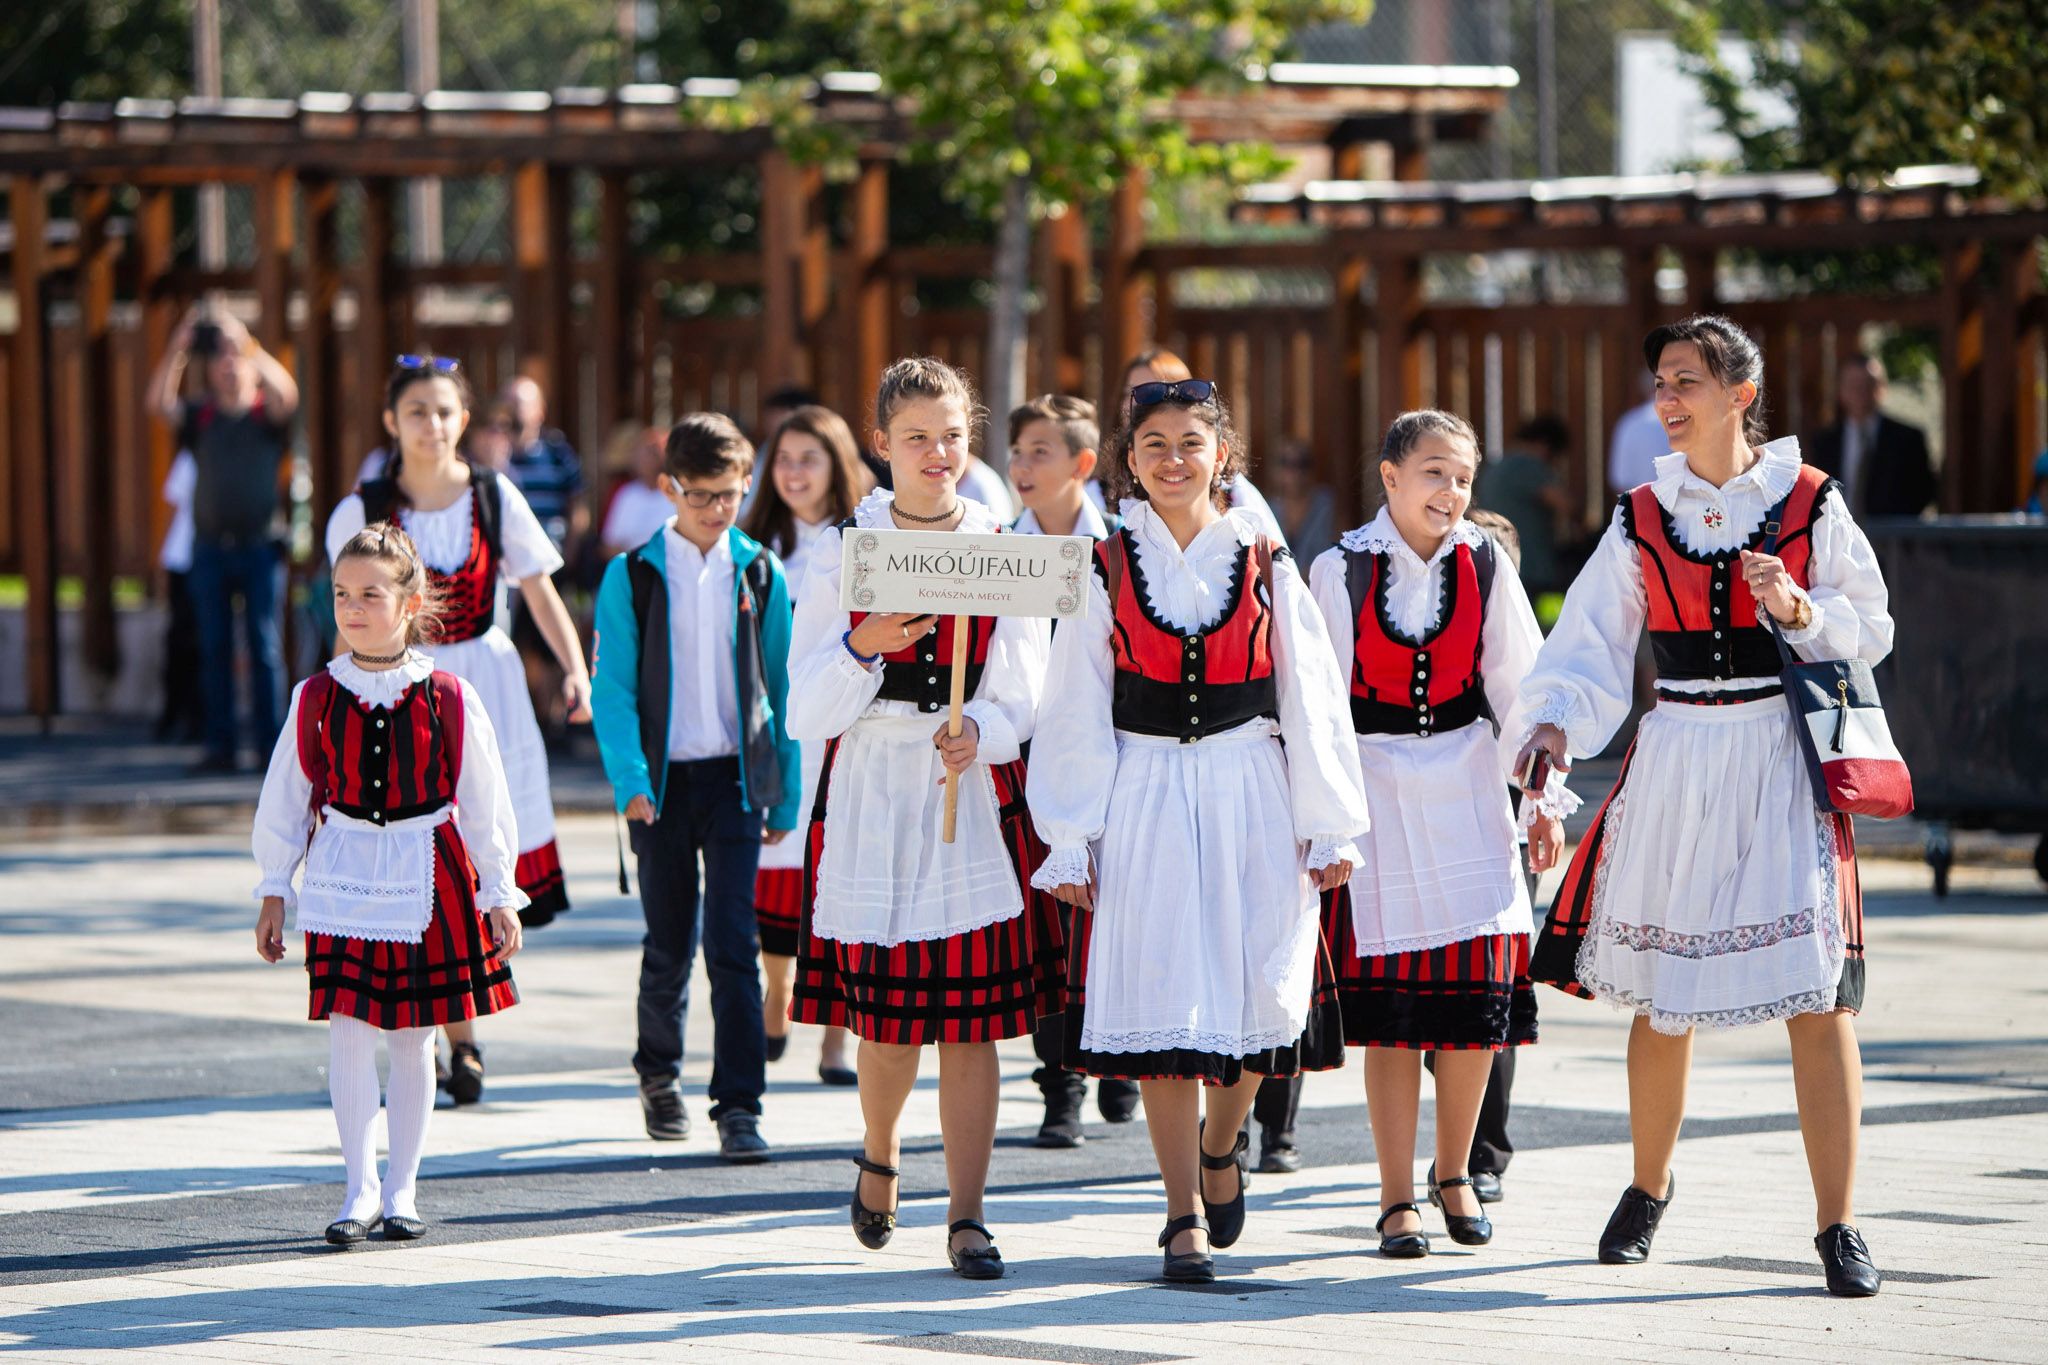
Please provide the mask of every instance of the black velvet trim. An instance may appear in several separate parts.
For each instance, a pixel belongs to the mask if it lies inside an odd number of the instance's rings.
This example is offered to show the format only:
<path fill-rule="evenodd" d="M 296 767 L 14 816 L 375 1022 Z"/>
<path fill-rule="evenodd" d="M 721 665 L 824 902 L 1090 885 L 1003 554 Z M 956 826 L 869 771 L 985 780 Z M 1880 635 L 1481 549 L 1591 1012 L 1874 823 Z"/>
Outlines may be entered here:
<path fill-rule="evenodd" d="M 763 954 L 794 958 L 798 956 L 799 944 L 799 932 L 792 927 L 762 925 L 758 928 L 760 949 Z"/>
<path fill-rule="evenodd" d="M 1126 564 L 1126 575 L 1131 584 L 1138 610 L 1155 628 L 1172 637 L 1182 638 L 1191 633 L 1206 637 L 1225 626 L 1233 617 L 1245 579 L 1246 560 L 1251 551 L 1251 546 L 1240 543 L 1233 561 L 1228 591 L 1222 610 L 1210 624 L 1194 632 L 1184 631 L 1165 622 L 1153 612 L 1144 571 L 1130 530 L 1126 527 L 1116 532 L 1122 538 Z"/>
<path fill-rule="evenodd" d="M 1346 1041 L 1351 1045 L 1454 1050 L 1499 1048 L 1533 1043 L 1536 1039 L 1536 1003 L 1528 981 L 1520 981 L 1510 991 L 1492 987 L 1462 990 L 1416 989 L 1389 982 L 1370 984 L 1344 982 L 1338 988 Z"/>
<path fill-rule="evenodd" d="M 1247 1072 L 1263 1076 L 1289 1077 L 1304 1071 L 1338 1070 L 1344 1063 L 1343 1023 L 1335 1002 L 1326 998 L 1311 1006 L 1304 1032 L 1293 1046 L 1270 1049 L 1238 1058 L 1183 1048 L 1136 1053 L 1103 1053 L 1080 1047 L 1085 1008 L 1070 998 L 1064 1028 L 1063 1064 L 1066 1069 L 1105 1079 L 1132 1080 L 1197 1080 L 1206 1085 L 1231 1086 Z"/>

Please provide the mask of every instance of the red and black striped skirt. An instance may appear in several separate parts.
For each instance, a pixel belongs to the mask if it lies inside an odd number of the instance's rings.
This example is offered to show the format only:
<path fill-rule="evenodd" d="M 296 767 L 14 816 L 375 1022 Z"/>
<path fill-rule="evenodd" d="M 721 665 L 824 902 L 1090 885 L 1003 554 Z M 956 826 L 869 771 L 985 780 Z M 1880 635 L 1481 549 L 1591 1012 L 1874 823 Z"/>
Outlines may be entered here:
<path fill-rule="evenodd" d="M 758 869 L 754 887 L 754 905 L 762 954 L 789 957 L 797 956 L 801 913 L 804 897 L 805 869 L 796 867 Z"/>
<path fill-rule="evenodd" d="M 1064 1005 L 1065 938 L 1058 901 L 1029 886 L 1030 873 L 1048 853 L 1033 831 L 1024 805 L 1025 765 L 1021 761 L 992 767 L 1003 838 L 1023 891 L 1024 911 L 1010 919 L 949 937 L 890 945 L 849 943 L 817 938 L 812 931 L 818 860 L 823 847 L 826 806 L 838 743 L 834 741 L 825 756 L 818 797 L 808 832 L 796 956 L 798 960 L 790 1016 L 793 1022 L 846 1027 L 862 1039 L 890 1044 L 977 1043 L 1030 1035 L 1041 1018 L 1060 1013 Z"/>
<path fill-rule="evenodd" d="M 551 839 L 546 843 L 518 855 L 515 868 L 515 878 L 519 887 L 530 898 L 530 904 L 518 912 L 522 925 L 529 928 L 542 927 L 570 908 L 557 842 Z"/>
<path fill-rule="evenodd" d="M 1346 1042 L 1353 1046 L 1443 1050 L 1494 1050 L 1533 1043 L 1537 1037 L 1536 1005 L 1530 975 L 1530 943 L 1528 934 L 1490 934 L 1434 948 L 1367 957 L 1357 955 L 1348 885 L 1324 894 L 1324 930 L 1336 960 L 1337 990 Z"/>
<path fill-rule="evenodd" d="M 476 875 L 463 841 L 452 822 L 434 828 L 434 900 L 432 917 L 419 943 L 367 940 L 314 932 L 306 934 L 306 965 L 311 988 L 309 1019 L 324 1020 L 336 1015 L 355 1018 L 382 1030 L 435 1026 L 491 1014 L 515 1005 L 520 999 L 509 970 L 492 946 L 489 927 L 475 899 Z"/>
<path fill-rule="evenodd" d="M 1340 1069 L 1344 1063 L 1345 1037 L 1332 958 L 1326 942 L 1318 941 L 1310 1008 L 1303 1032 L 1293 1044 L 1239 1056 L 1181 1048 L 1132 1053 L 1092 1051 L 1081 1046 L 1085 1016 L 1087 963 L 1094 913 L 1075 907 L 1072 916 L 1062 1062 L 1066 1069 L 1105 1079 L 1133 1080 L 1196 1080 L 1211 1086 L 1234 1086 L 1249 1072 L 1263 1076 L 1291 1077 L 1302 1072 Z"/>

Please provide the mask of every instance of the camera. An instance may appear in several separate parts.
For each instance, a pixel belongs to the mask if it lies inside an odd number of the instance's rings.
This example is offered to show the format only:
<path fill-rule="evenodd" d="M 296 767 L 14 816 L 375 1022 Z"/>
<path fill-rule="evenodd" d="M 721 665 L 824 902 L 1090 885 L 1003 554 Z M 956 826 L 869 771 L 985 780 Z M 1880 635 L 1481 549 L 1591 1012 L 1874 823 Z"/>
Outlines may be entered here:
<path fill-rule="evenodd" d="M 211 358 L 227 350 L 225 333 L 218 323 L 210 321 L 201 321 L 192 328 L 190 349 L 193 354 L 202 358 Z"/>

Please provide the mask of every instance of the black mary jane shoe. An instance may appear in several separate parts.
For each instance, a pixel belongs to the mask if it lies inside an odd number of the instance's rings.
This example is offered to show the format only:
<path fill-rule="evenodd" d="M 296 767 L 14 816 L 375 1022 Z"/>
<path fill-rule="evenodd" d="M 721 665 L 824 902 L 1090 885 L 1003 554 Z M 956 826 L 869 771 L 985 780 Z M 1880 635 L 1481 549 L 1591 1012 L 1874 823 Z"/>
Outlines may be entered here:
<path fill-rule="evenodd" d="M 1459 1176 L 1437 1181 L 1432 1179 L 1429 1184 L 1429 1200 L 1432 1205 L 1443 1211 L 1446 1227 L 1453 1241 L 1461 1245 L 1474 1246 L 1486 1245 L 1491 1241 L 1494 1230 L 1491 1221 L 1483 1212 L 1475 1217 L 1450 1213 L 1441 1192 L 1445 1188 L 1471 1187 L 1475 1184 L 1470 1176 Z"/>
<path fill-rule="evenodd" d="M 999 1248 L 995 1245 L 993 1234 L 981 1223 L 972 1219 L 962 1219 L 949 1224 L 947 1253 L 952 1270 L 966 1280 L 990 1280 L 1002 1278 L 1005 1273 L 1005 1268 Z M 975 1232 L 988 1239 L 988 1245 L 980 1248 L 957 1249 L 952 1245 L 951 1238 L 963 1232 Z"/>
<path fill-rule="evenodd" d="M 1177 1283 L 1213 1283 L 1216 1278 L 1213 1258 L 1206 1250 L 1175 1255 L 1170 1249 L 1171 1240 L 1182 1233 L 1193 1230 L 1209 1232 L 1209 1224 L 1201 1215 L 1189 1214 L 1168 1221 L 1158 1239 L 1158 1246 L 1165 1250 L 1161 1276 L 1167 1281 Z"/>
<path fill-rule="evenodd" d="M 1403 1202 L 1387 1208 L 1375 1223 L 1374 1230 L 1380 1234 L 1379 1252 L 1382 1256 L 1405 1259 L 1425 1257 L 1430 1254 L 1430 1243 L 1426 1231 L 1390 1234 L 1385 1231 L 1385 1224 L 1395 1215 L 1404 1212 L 1414 1212 L 1420 1219 L 1420 1207 L 1412 1202 Z"/>
<path fill-rule="evenodd" d="M 414 1217 L 393 1216 L 384 1217 L 382 1236 L 385 1241 L 415 1241 L 424 1237 L 428 1231 L 428 1225 L 424 1220 Z"/>
<path fill-rule="evenodd" d="M 1213 1156 L 1204 1151 L 1199 1152 L 1201 1166 L 1208 1170 L 1236 1169 L 1238 1189 L 1235 1196 L 1227 1202 L 1213 1202 L 1202 1192 L 1202 1201 L 1210 1233 L 1210 1243 L 1213 1249 L 1227 1249 L 1237 1241 L 1243 1230 L 1246 1219 L 1246 1195 L 1248 1188 L 1248 1136 L 1240 1129 L 1231 1152 L 1220 1156 Z"/>
<path fill-rule="evenodd" d="M 789 1033 L 780 1035 L 764 1034 L 765 1048 L 765 1060 L 770 1063 L 779 1062 L 786 1053 L 789 1042 Z"/>
<path fill-rule="evenodd" d="M 858 1176 L 851 1201 L 851 1224 L 858 1239 L 867 1249 L 878 1250 L 888 1245 L 896 1226 L 896 1211 L 892 1209 L 885 1211 L 869 1209 L 862 1203 Z M 870 1161 L 863 1156 L 852 1158 L 862 1172 L 890 1179 L 900 1178 L 899 1168 Z"/>
<path fill-rule="evenodd" d="M 1875 1296 L 1881 1288 L 1882 1279 L 1861 1236 L 1851 1224 L 1834 1224 L 1817 1235 L 1815 1241 L 1825 1272 L 1828 1291 L 1834 1296 L 1855 1298 Z"/>
<path fill-rule="evenodd" d="M 1675 1194 L 1675 1176 L 1668 1174 L 1665 1198 L 1656 1199 L 1635 1185 L 1625 1190 L 1598 1242 L 1598 1260 L 1604 1264 L 1635 1264 L 1647 1261 L 1655 1233 L 1668 1206 Z"/>
<path fill-rule="evenodd" d="M 325 1229 L 324 1238 L 329 1245 L 346 1248 L 358 1245 L 366 1241 L 371 1231 L 377 1229 L 383 1221 L 380 1216 L 369 1220 L 345 1219 L 334 1222 Z"/>
<path fill-rule="evenodd" d="M 485 1069 L 480 1050 L 474 1043 L 454 1043 L 451 1048 L 449 1079 L 445 1088 L 458 1106 L 474 1105 L 480 1101 L 485 1085 Z"/>
<path fill-rule="evenodd" d="M 827 1086 L 850 1087 L 857 1086 L 859 1081 L 858 1072 L 853 1068 L 843 1065 L 832 1065 L 821 1062 L 818 1073 L 820 1081 Z"/>

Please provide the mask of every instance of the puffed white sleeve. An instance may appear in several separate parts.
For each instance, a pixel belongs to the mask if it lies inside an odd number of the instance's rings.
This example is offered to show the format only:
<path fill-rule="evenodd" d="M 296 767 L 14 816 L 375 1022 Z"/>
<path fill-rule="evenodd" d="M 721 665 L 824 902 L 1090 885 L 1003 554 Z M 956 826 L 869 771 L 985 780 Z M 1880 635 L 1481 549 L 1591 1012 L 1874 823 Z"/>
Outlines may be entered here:
<path fill-rule="evenodd" d="M 979 732 L 978 761 L 990 764 L 1010 763 L 1021 756 L 1022 743 L 1031 739 L 1045 687 L 1050 647 L 1050 622 L 1040 617 L 999 617 L 991 637 L 987 658 L 974 698 L 963 704 L 963 716 L 975 720 Z"/>
<path fill-rule="evenodd" d="M 1874 552 L 1863 530 L 1854 522 L 1838 489 L 1829 491 L 1812 525 L 1808 588 L 1804 594 L 1811 607 L 1811 620 L 1803 630 L 1782 629 L 1786 640 L 1800 658 L 1807 661 L 1859 658 L 1874 665 L 1891 651 L 1895 626 L 1888 609 L 1888 592 Z M 1768 626 L 1762 606 L 1758 606 L 1759 623 Z"/>
<path fill-rule="evenodd" d="M 1352 617 L 1348 581 L 1348 559 L 1342 546 L 1333 546 L 1320 554 L 1309 567 L 1309 586 L 1311 595 L 1322 616 L 1334 657 L 1339 661 L 1340 670 L 1347 672 L 1356 647 L 1356 624 Z"/>
<path fill-rule="evenodd" d="M 1042 890 L 1088 883 L 1090 845 L 1102 837 L 1119 758 L 1112 714 L 1113 659 L 1110 644 L 1112 610 L 1101 580 L 1091 571 L 1087 604 L 1083 616 L 1061 622 L 1052 637 L 1041 707 L 1048 724 L 1035 737 L 1025 792 L 1034 827 L 1051 852 L 1032 877 L 1032 885 Z"/>
<path fill-rule="evenodd" d="M 1342 860 L 1358 864 L 1363 860 L 1352 841 L 1370 827 L 1346 683 L 1316 598 L 1288 555 L 1278 555 L 1272 568 L 1273 653 L 1280 726 L 1285 745 L 1293 821 L 1297 837 L 1310 844 L 1308 867 L 1312 871 Z"/>
<path fill-rule="evenodd" d="M 509 478 L 499 477 L 500 509 L 501 573 L 507 579 L 517 582 L 539 575 L 550 575 L 562 567 L 564 560 L 519 489 Z"/>
<path fill-rule="evenodd" d="M 1646 599 L 1639 558 L 1626 536 L 1618 509 L 1586 565 L 1570 586 L 1558 621 L 1536 655 L 1533 668 L 1520 686 L 1520 729 L 1510 733 L 1504 725 L 1503 738 L 1518 750 L 1532 727 L 1545 723 L 1557 725 L 1566 735 L 1569 752 L 1582 757 L 1598 754 L 1627 719 L 1633 700 L 1635 654 L 1646 615 Z"/>
<path fill-rule="evenodd" d="M 873 701 L 884 680 L 879 664 L 869 668 L 853 658 L 841 638 L 850 627 L 850 614 L 840 607 L 842 563 L 840 531 L 834 526 L 821 533 L 811 551 L 808 570 L 796 597 L 790 644 L 787 731 L 793 740 L 820 741 L 836 738 L 850 728 Z"/>
<path fill-rule="evenodd" d="M 314 822 L 312 788 L 299 759 L 297 741 L 303 681 L 294 687 L 282 729 L 274 746 L 252 824 L 252 850 L 261 876 L 253 895 L 257 900 L 274 895 L 283 899 L 289 909 L 296 907 L 295 875 L 306 854 Z"/>
<path fill-rule="evenodd" d="M 351 493 L 338 502 L 330 515 L 324 537 L 327 559 L 331 567 L 343 545 L 365 526 L 365 510 L 360 494 Z"/>
<path fill-rule="evenodd" d="M 494 730 L 484 706 L 473 689 L 463 683 L 459 687 L 463 710 L 463 749 L 457 786 L 455 821 L 478 873 L 478 907 L 520 909 L 532 903 L 516 881 L 517 836 L 515 816 Z"/>
<path fill-rule="evenodd" d="M 1499 721 L 1498 748 L 1503 781 L 1514 784 L 1513 762 L 1531 726 L 1521 685 L 1531 672 L 1545 642 L 1524 587 L 1512 564 L 1496 544 L 1497 567 L 1482 624 L 1482 684 L 1491 712 Z M 1539 798 L 1523 802 L 1524 815 L 1531 819 L 1538 813 L 1564 818 L 1580 806 L 1580 798 L 1567 788 L 1565 772 L 1553 772 Z"/>

